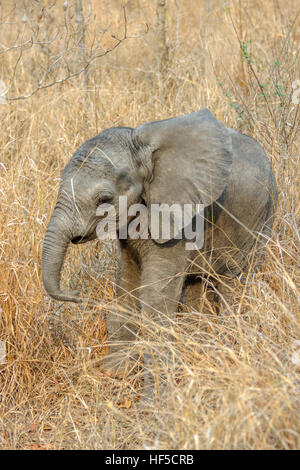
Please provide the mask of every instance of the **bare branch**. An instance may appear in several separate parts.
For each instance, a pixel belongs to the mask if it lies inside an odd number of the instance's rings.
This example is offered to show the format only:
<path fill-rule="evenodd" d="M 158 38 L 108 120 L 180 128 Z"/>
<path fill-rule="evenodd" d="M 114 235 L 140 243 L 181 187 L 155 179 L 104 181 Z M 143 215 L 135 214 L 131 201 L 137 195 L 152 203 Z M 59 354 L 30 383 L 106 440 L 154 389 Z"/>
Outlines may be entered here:
<path fill-rule="evenodd" d="M 75 12 L 70 2 L 63 6 L 63 22 L 50 10 L 55 6 L 56 2 L 47 7 L 43 7 L 38 13 L 32 8 L 28 12 L 24 3 L 25 14 L 18 24 L 22 24 L 22 30 L 17 36 L 18 41 L 8 46 L 1 45 L 4 49 L 0 50 L 0 55 L 12 54 L 12 56 L 17 53 L 9 80 L 8 90 L 12 91 L 14 84 L 24 69 L 30 67 L 32 77 L 36 84 L 27 93 L 6 95 L 6 101 L 11 102 L 30 98 L 38 92 L 56 85 L 60 85 L 76 77 L 83 76 L 84 87 L 87 91 L 87 73 L 92 63 L 114 51 L 124 42 L 128 39 L 138 38 L 147 34 L 149 27 L 145 24 L 145 31 L 132 37 L 128 33 L 128 24 L 125 6 L 123 9 L 123 33 L 121 38 L 114 34 L 109 35 L 114 41 L 113 46 L 103 49 L 102 43 L 103 37 L 107 35 L 110 27 L 100 30 L 95 24 L 91 35 L 90 13 L 84 19 L 82 0 L 75 0 Z M 13 13 L 16 18 L 21 12 L 16 7 Z M 4 25 L 0 18 L 0 27 Z M 40 50 L 42 54 L 35 54 Z"/>

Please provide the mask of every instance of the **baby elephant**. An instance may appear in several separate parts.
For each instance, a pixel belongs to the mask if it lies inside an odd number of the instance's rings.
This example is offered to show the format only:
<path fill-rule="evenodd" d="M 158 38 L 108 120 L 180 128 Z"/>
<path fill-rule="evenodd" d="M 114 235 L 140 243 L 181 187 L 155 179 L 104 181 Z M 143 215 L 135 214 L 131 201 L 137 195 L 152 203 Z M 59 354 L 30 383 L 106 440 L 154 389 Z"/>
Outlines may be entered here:
<path fill-rule="evenodd" d="M 246 269 L 252 249 L 268 238 L 277 201 L 276 186 L 269 162 L 263 150 L 255 140 L 221 124 L 209 110 L 204 108 L 197 112 L 165 120 L 143 124 L 136 128 L 122 127 L 108 129 L 83 144 L 75 153 L 63 171 L 58 197 L 44 240 L 42 259 L 42 272 L 45 289 L 55 300 L 81 302 L 77 292 L 66 292 L 60 288 L 60 276 L 68 243 L 83 243 L 103 236 L 105 224 L 117 239 L 121 253 L 118 286 L 118 306 L 110 312 L 107 324 L 110 351 L 103 363 L 103 368 L 113 373 L 122 371 L 127 364 L 130 348 L 138 334 L 137 311 L 144 331 L 153 324 L 161 326 L 161 331 L 167 331 L 176 314 L 179 302 L 183 297 L 187 305 L 196 305 L 200 292 L 198 279 L 203 275 L 214 279 L 221 275 L 233 278 Z M 145 352 L 145 369 L 150 366 L 154 356 Z"/>

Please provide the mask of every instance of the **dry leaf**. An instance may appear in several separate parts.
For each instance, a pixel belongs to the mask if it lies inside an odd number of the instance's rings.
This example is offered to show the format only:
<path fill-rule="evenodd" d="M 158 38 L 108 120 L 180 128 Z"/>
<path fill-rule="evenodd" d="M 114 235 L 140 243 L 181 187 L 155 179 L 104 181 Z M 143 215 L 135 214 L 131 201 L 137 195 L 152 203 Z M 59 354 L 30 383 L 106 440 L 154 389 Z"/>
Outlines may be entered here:
<path fill-rule="evenodd" d="M 28 431 L 30 433 L 36 432 L 38 428 L 38 423 L 36 422 L 34 422 L 30 424 Z"/>
<path fill-rule="evenodd" d="M 119 404 L 118 405 L 119 408 L 123 408 L 127 409 L 131 408 L 132 404 L 132 400 L 127 397 L 125 397 L 124 401 Z"/>
<path fill-rule="evenodd" d="M 56 450 L 56 446 L 55 445 L 51 443 L 46 443 L 48 444 L 33 444 L 28 447 L 25 448 L 25 450 Z"/>
<path fill-rule="evenodd" d="M 44 424 L 43 427 L 43 431 L 51 431 L 52 430 L 52 426 L 48 424 Z"/>

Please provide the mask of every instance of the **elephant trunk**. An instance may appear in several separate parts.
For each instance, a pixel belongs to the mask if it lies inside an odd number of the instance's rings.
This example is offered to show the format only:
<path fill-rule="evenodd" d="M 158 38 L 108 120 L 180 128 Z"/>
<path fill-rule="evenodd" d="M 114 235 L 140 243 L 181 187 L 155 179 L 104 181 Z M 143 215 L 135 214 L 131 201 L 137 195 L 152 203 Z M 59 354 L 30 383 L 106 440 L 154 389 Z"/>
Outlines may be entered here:
<path fill-rule="evenodd" d="M 80 302 L 77 292 L 72 291 L 68 292 L 61 291 L 60 284 L 61 272 L 68 245 L 72 237 L 71 234 L 73 232 L 66 227 L 66 218 L 62 216 L 56 208 L 49 223 L 49 224 L 44 241 L 42 255 L 42 277 L 44 286 L 48 294 L 55 299 L 61 301 L 67 301 Z"/>

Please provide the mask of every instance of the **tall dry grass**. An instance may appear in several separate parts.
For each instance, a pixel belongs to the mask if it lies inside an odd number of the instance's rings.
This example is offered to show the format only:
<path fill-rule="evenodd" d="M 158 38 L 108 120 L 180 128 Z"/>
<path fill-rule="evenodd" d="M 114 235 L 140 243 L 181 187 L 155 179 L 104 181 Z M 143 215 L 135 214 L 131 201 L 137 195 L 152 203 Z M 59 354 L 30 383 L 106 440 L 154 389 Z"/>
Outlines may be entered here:
<path fill-rule="evenodd" d="M 299 17 L 294 0 L 278 0 L 212 1 L 210 9 L 205 1 L 169 2 L 168 33 L 170 63 L 166 77 L 158 74 L 155 31 L 155 5 L 141 0 L 129 0 L 126 8 L 129 34 L 139 37 L 124 41 L 115 51 L 93 63 L 88 74 L 88 94 L 76 78 L 36 93 L 31 98 L 0 104 L 0 201 L 1 206 L 0 241 L 0 340 L 6 343 L 7 363 L 0 366 L 0 447 L 9 449 L 70 448 L 124 449 L 147 448 L 184 449 L 295 449 L 300 447 L 300 362 L 295 341 L 300 341 L 299 274 L 299 116 L 291 98 L 293 80 L 300 79 L 299 60 Z M 92 306 L 59 304 L 46 297 L 41 281 L 40 264 L 41 244 L 56 196 L 60 172 L 78 146 L 105 128 L 122 125 L 132 126 L 197 110 L 206 105 L 226 124 L 254 136 L 264 147 L 272 164 L 279 191 L 279 206 L 272 239 L 268 243 L 265 259 L 254 278 L 249 276 L 244 286 L 236 281 L 230 303 L 217 314 L 207 301 L 209 292 L 204 290 L 198 313 L 181 314 L 173 331 L 175 340 L 170 346 L 175 361 L 168 371 L 170 384 L 168 396 L 142 411 L 135 407 L 140 385 L 140 373 L 132 374 L 120 381 L 100 374 L 99 366 L 105 353 L 105 315 L 114 290 L 114 252 L 108 243 L 104 246 L 97 242 L 69 249 L 63 276 L 64 283 L 80 286 L 85 294 L 98 301 Z M 59 37 L 46 52 L 37 46 L 24 50 L 21 58 L 14 49 L 1 54 L 0 79 L 7 84 L 14 78 L 7 96 L 14 97 L 29 93 L 36 85 L 36 70 L 62 44 Z M 23 3 L 1 2 L 1 49 L 29 38 L 33 28 L 23 19 Z M 123 19 L 120 1 L 108 2 L 91 2 L 93 31 L 111 24 L 110 33 L 120 34 Z M 44 15 L 39 19 L 41 5 L 57 22 L 62 15 L 63 1 L 57 1 L 49 13 L 46 2 L 39 2 L 32 12 L 32 19 L 46 36 L 51 25 Z M 105 47 L 113 41 L 108 32 L 103 39 Z M 163 352 L 157 336 L 152 346 Z M 149 26 L 148 34 L 142 34 L 146 22 Z M 92 37 L 91 31 L 86 37 L 87 45 Z"/>

